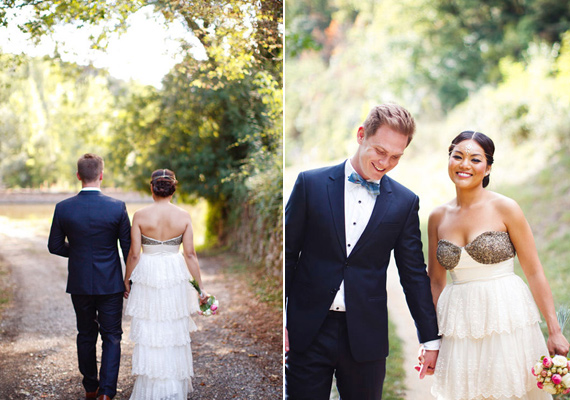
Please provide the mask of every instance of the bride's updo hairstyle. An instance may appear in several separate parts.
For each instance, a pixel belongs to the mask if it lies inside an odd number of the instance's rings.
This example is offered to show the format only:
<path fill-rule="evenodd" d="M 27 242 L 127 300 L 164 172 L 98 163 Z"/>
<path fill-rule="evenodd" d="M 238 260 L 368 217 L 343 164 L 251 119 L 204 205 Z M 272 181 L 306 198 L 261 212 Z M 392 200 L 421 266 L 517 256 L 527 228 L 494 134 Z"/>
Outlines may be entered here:
<path fill-rule="evenodd" d="M 482 148 L 484 150 L 487 163 L 488 167 L 492 165 L 494 160 L 493 157 L 495 149 L 494 143 L 489 137 L 484 134 L 480 132 L 472 131 L 463 131 L 457 136 L 453 139 L 449 148 L 449 157 L 456 145 L 466 140 L 473 140 L 477 142 Z M 490 176 L 488 175 L 483 178 L 482 185 L 484 188 L 488 186 L 490 180 Z"/>
<path fill-rule="evenodd" d="M 157 196 L 162 197 L 168 197 L 172 195 L 175 191 L 177 182 L 174 172 L 168 169 L 160 169 L 154 171 L 151 176 L 151 184 L 153 193 Z"/>

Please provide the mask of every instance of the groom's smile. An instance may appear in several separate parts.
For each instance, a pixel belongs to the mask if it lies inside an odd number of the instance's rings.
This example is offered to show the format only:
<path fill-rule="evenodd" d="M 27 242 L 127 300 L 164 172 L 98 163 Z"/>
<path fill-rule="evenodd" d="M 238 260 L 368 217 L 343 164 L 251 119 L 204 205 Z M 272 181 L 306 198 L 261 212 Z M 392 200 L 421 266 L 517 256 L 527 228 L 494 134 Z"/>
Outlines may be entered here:
<path fill-rule="evenodd" d="M 383 176 L 397 165 L 408 144 L 408 137 L 393 129 L 386 125 L 382 125 L 375 134 L 366 137 L 364 128 L 360 127 L 357 134 L 357 140 L 359 144 L 357 151 L 351 160 L 352 165 L 355 169 L 364 179 L 377 181 L 381 180 Z"/>

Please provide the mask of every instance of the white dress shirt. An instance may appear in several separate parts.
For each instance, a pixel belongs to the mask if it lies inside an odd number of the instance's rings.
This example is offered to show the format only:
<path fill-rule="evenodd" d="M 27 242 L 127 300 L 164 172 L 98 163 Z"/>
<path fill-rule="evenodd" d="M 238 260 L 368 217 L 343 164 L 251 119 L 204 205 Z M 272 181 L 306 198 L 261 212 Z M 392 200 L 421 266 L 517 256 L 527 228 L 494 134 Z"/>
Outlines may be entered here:
<path fill-rule="evenodd" d="M 348 177 L 355 171 L 349 159 L 345 163 L 344 207 L 345 220 L 346 253 L 348 257 L 362 234 L 370 219 L 376 200 L 376 196 L 370 194 L 366 188 L 359 184 L 356 184 L 348 181 Z M 342 281 L 331 306 L 329 310 L 338 311 L 346 311 L 344 296 L 344 281 Z M 379 183 L 379 181 L 371 181 L 372 182 Z"/>

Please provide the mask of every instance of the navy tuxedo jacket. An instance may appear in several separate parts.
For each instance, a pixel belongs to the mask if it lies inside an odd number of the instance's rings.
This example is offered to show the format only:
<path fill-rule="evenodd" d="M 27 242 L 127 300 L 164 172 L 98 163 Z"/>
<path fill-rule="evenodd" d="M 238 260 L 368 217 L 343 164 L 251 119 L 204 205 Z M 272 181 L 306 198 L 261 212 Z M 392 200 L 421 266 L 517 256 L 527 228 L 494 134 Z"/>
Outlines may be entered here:
<path fill-rule="evenodd" d="M 381 192 L 377 199 L 369 222 L 348 258 L 346 253 L 344 203 L 344 187 L 346 179 L 343 164 L 304 172 L 299 175 L 286 207 L 285 222 L 285 287 L 287 302 L 287 326 L 291 351 L 304 352 L 316 336 L 343 279 L 345 292 L 346 316 L 350 348 L 355 359 L 360 362 L 378 360 L 388 355 L 388 324 L 386 278 L 391 252 L 393 250 L 408 305 L 416 325 L 420 342 L 438 339 L 437 322 L 430 287 L 423 256 L 418 217 L 419 199 L 414 193 L 387 176 L 381 179 Z"/>
<path fill-rule="evenodd" d="M 130 248 L 130 223 L 126 208 L 125 203 L 107 196 L 98 191 L 82 191 L 75 196 L 58 203 L 55 209 L 48 244 L 49 252 L 68 258 L 68 278 L 66 291 L 71 294 L 82 295 L 102 295 L 119 293 L 125 290 L 117 240 L 120 244 L 125 261 Z"/>

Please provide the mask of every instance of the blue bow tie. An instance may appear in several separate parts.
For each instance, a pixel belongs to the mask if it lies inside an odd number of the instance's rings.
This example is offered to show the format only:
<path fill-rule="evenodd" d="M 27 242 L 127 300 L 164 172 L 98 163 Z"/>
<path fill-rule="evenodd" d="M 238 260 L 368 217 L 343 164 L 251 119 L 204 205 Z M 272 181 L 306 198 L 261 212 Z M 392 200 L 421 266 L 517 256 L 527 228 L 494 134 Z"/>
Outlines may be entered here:
<path fill-rule="evenodd" d="M 380 194 L 380 184 L 378 183 L 370 182 L 363 179 L 357 172 L 353 172 L 348 178 L 348 181 L 353 183 L 355 184 L 359 184 L 366 188 L 370 194 L 376 196 Z"/>

